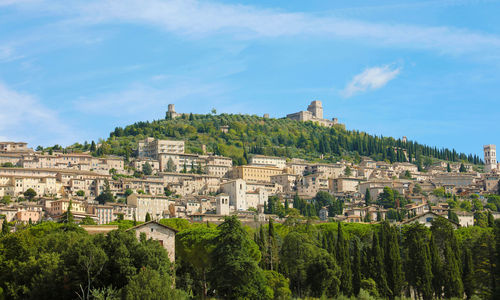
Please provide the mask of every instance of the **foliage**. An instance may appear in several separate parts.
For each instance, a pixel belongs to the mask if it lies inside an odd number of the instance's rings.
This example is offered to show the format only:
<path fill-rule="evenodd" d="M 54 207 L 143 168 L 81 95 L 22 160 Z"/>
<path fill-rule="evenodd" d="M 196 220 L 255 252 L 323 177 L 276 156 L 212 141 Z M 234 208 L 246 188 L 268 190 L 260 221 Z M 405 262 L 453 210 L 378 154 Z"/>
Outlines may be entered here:
<path fill-rule="evenodd" d="M 33 200 L 37 195 L 36 191 L 34 189 L 30 188 L 26 190 L 23 194 L 29 201 Z"/>
<path fill-rule="evenodd" d="M 209 276 L 211 285 L 215 290 L 217 297 L 231 299 L 243 298 L 254 299 L 270 299 L 272 296 L 272 291 L 267 285 L 264 273 L 258 266 L 261 254 L 257 246 L 249 237 L 242 227 L 236 216 L 226 217 L 224 222 L 218 226 L 219 234 L 215 239 L 215 247 L 211 256 L 213 263 L 212 269 Z"/>
<path fill-rule="evenodd" d="M 153 269 L 143 267 L 136 275 L 131 278 L 128 284 L 124 287 L 122 295 L 124 299 L 137 300 L 141 300 L 170 299 L 175 300 L 188 299 L 187 294 L 179 290 L 172 288 L 172 281 L 169 276 L 163 275 L 159 272 Z"/>
<path fill-rule="evenodd" d="M 111 133 L 107 141 L 102 143 L 97 152 L 106 153 L 125 156 L 129 149 L 135 149 L 138 141 L 148 136 L 163 139 L 182 139 L 186 141 L 186 149 L 200 149 L 203 144 L 207 146 L 207 151 L 222 155 L 231 157 L 236 165 L 246 164 L 245 153 L 302 158 L 307 159 L 319 159 L 322 154 L 327 161 L 335 161 L 341 158 L 350 158 L 354 160 L 356 156 L 369 156 L 378 161 L 387 160 L 391 162 L 400 161 L 409 161 L 420 165 L 424 162 L 424 158 L 429 157 L 457 162 L 462 161 L 476 164 L 483 163 L 477 155 L 468 155 L 448 149 L 439 149 L 419 144 L 413 141 L 404 142 L 392 138 L 373 136 L 363 132 L 346 130 L 341 124 L 330 128 L 325 127 L 309 122 L 302 122 L 286 119 L 261 118 L 256 116 L 224 114 L 217 115 L 208 114 L 206 115 L 193 115 L 193 118 L 179 118 L 140 122 L 124 127 L 118 127 Z M 226 125 L 230 128 L 227 134 L 220 130 L 221 125 Z M 402 154 L 405 150 L 407 155 Z"/>

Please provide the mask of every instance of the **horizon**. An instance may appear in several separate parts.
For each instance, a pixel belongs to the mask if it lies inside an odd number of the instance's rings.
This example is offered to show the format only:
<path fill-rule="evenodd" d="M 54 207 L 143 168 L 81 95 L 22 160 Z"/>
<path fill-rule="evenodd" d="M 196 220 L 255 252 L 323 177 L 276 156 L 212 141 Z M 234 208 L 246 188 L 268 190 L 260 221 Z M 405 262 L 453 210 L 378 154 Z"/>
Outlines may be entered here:
<path fill-rule="evenodd" d="M 483 145 L 500 144 L 500 133 L 495 132 L 499 105 L 495 96 L 500 93 L 500 78 L 496 71 L 499 65 L 500 31 L 495 12 L 500 9 L 500 1 L 409 1 L 402 4 L 397 1 L 352 1 L 348 3 L 326 3 L 322 1 L 277 1 L 270 4 L 265 1 L 154 1 L 82 1 L 0 0 L 0 104 L 0 139 L 27 142 L 30 147 L 74 144 L 107 139 L 114 129 L 138 122 L 163 119 L 171 102 L 179 113 L 208 114 L 213 107 L 220 113 L 245 114 L 281 118 L 290 113 L 305 110 L 312 100 L 322 100 L 325 119 L 337 118 L 346 128 L 397 139 L 407 135 L 408 140 L 439 148 L 448 148 L 483 158 Z"/>

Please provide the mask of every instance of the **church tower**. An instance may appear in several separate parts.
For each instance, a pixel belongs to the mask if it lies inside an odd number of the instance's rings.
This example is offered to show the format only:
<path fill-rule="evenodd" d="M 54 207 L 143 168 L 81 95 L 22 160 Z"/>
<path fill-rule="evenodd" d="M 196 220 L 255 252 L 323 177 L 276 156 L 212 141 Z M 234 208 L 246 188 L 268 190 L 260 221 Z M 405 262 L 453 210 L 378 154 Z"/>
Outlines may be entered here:
<path fill-rule="evenodd" d="M 496 146 L 491 144 L 490 145 L 486 145 L 483 147 L 484 151 L 484 161 L 485 165 L 484 170 L 487 174 L 493 170 L 497 170 Z"/>

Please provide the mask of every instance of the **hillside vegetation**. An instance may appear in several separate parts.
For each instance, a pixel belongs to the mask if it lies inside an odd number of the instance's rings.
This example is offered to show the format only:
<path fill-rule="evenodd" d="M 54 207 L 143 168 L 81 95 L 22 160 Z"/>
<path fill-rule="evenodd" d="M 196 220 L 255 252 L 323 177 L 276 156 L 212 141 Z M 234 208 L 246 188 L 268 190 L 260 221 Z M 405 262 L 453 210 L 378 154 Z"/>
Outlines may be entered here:
<path fill-rule="evenodd" d="M 441 149 L 420 144 L 413 141 L 404 142 L 390 137 L 374 136 L 363 132 L 346 130 L 341 124 L 331 128 L 322 127 L 311 122 L 302 122 L 286 119 L 263 118 L 258 116 L 225 114 L 215 115 L 201 115 L 185 114 L 177 118 L 157 120 L 150 122 L 140 122 L 124 127 L 117 127 L 106 141 L 101 141 L 101 147 L 97 150 L 99 154 L 113 154 L 127 156 L 133 156 L 138 141 L 147 137 L 153 137 L 161 139 L 186 140 L 186 151 L 190 153 L 202 153 L 202 145 L 206 145 L 207 151 L 222 155 L 232 157 L 236 165 L 247 164 L 248 154 L 258 154 L 299 158 L 315 161 L 333 162 L 343 159 L 359 161 L 361 156 L 369 156 L 378 161 L 401 162 L 410 161 L 420 166 L 428 164 L 437 159 L 455 162 L 461 161 L 476 164 L 482 163 L 479 157 L 462 153 L 458 153 L 453 149 Z M 84 145 L 76 144 L 72 146 L 73 150 L 90 150 L 90 145 L 86 142 Z M 226 134 L 220 130 L 221 126 L 229 126 L 229 130 Z"/>

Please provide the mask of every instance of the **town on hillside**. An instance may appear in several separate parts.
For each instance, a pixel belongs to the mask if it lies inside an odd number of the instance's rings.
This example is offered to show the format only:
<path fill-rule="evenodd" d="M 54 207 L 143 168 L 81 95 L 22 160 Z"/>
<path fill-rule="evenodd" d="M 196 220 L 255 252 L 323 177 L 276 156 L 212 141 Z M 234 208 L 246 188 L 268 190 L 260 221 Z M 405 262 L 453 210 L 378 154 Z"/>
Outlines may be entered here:
<path fill-rule="evenodd" d="M 203 154 L 186 153 L 184 140 L 160 140 L 149 137 L 138 143 L 135 155 L 129 158 L 114 156 L 95 156 L 88 152 L 70 153 L 63 151 L 34 151 L 24 142 L 0 142 L 0 215 L 4 215 L 7 222 L 34 223 L 44 220 L 58 220 L 70 209 L 76 222 L 106 224 L 118 220 L 133 220 L 138 221 L 183 218 L 193 222 L 223 222 L 224 216 L 235 215 L 244 223 L 267 222 L 270 217 L 281 223 L 291 212 L 313 218 L 318 222 L 341 221 L 352 223 L 371 223 L 386 220 L 399 223 L 419 222 L 429 226 L 433 218 L 440 215 L 453 222 L 454 226 L 470 226 L 483 220 L 489 214 L 498 219 L 497 203 L 487 196 L 498 192 L 499 172 L 495 145 L 484 145 L 484 168 L 481 172 L 468 163 L 437 161 L 420 170 L 415 163 L 375 161 L 368 157 L 362 157 L 359 163 L 342 160 L 335 163 L 316 163 L 294 158 L 250 155 L 248 164 L 235 166 L 231 158 L 208 153 L 203 146 Z M 299 121 L 318 121 L 323 127 L 338 123 L 324 119 L 321 102 L 313 101 L 307 110 L 286 116 Z M 167 117 L 178 118 L 174 105 L 169 105 Z"/>

